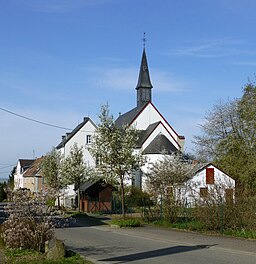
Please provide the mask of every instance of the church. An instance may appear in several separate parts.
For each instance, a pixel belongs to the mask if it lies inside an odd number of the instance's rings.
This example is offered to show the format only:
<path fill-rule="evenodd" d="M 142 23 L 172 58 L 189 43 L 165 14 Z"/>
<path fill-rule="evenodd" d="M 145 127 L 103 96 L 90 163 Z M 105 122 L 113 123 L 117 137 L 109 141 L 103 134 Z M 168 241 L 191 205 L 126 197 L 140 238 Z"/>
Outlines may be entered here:
<path fill-rule="evenodd" d="M 117 118 L 115 123 L 120 128 L 126 125 L 135 127 L 139 132 L 139 139 L 136 145 L 135 151 L 142 153 L 147 163 L 139 170 L 135 172 L 132 178 L 132 184 L 141 189 L 145 189 L 145 177 L 142 176 L 147 170 L 149 164 L 153 163 L 159 159 L 164 155 L 163 153 L 171 154 L 173 152 L 183 152 L 185 140 L 185 137 L 178 134 L 163 116 L 153 103 L 152 100 L 152 91 L 153 87 L 150 78 L 145 47 L 144 46 L 139 73 L 138 82 L 135 90 L 137 91 L 137 103 L 136 107 Z M 84 117 L 84 120 L 79 124 L 73 130 L 62 137 L 62 141 L 56 147 L 65 158 L 70 154 L 71 147 L 76 143 L 79 148 L 82 146 L 85 163 L 90 166 L 95 166 L 96 163 L 88 150 L 97 127 L 89 117 Z M 66 206 L 71 206 L 75 198 L 76 195 L 73 184 L 64 190 L 62 203 Z"/>
<path fill-rule="evenodd" d="M 139 132 L 139 139 L 137 143 L 136 150 L 143 154 L 146 159 L 146 164 L 138 171 L 134 174 L 133 184 L 137 187 L 144 189 L 143 172 L 146 172 L 149 163 L 152 163 L 162 157 L 163 153 L 170 154 L 173 152 L 183 152 L 184 150 L 185 137 L 178 134 L 163 116 L 153 103 L 152 100 L 152 91 L 153 87 L 150 78 L 145 47 L 144 46 L 141 62 L 139 73 L 138 82 L 136 87 L 137 95 L 137 106 L 124 114 L 119 116 L 116 121 L 116 125 L 121 128 L 123 126 L 134 126 Z"/>

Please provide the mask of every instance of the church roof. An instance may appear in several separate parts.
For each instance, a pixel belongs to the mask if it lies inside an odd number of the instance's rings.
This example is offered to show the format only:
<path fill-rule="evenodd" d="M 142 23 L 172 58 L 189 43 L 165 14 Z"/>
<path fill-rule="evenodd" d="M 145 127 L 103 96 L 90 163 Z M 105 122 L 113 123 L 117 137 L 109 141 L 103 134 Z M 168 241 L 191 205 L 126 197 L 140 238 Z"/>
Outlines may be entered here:
<path fill-rule="evenodd" d="M 159 133 L 144 150 L 143 153 L 146 154 L 159 154 L 163 152 L 171 153 L 176 151 L 178 150 L 163 133 Z M 139 133 L 139 137 L 136 148 L 141 148 L 147 139 L 161 123 L 163 122 L 159 121 L 149 125 L 146 130 L 140 130 Z M 177 141 L 174 138 L 175 142 Z"/>
<path fill-rule="evenodd" d="M 177 151 L 177 149 L 169 140 L 166 136 L 162 134 L 158 134 L 151 143 L 147 146 L 143 152 L 143 154 L 157 154 L 166 153 L 170 154 Z"/>
<path fill-rule="evenodd" d="M 139 138 L 137 143 L 137 147 L 141 148 L 146 139 L 148 138 L 155 129 L 161 122 L 159 121 L 160 122 L 156 122 L 152 124 L 150 124 L 146 130 L 140 130 L 139 133 Z"/>
<path fill-rule="evenodd" d="M 146 53 L 145 49 L 144 47 L 143 51 L 141 63 L 139 75 L 138 82 L 136 88 L 136 89 L 143 88 L 153 88 L 152 84 L 151 84 L 149 72 L 148 67 Z"/>
<path fill-rule="evenodd" d="M 116 126 L 120 128 L 127 125 L 130 125 L 131 123 L 135 118 L 139 113 L 140 115 L 140 113 L 146 105 L 142 105 L 144 106 L 136 107 L 122 115 L 119 116 L 115 122 Z"/>

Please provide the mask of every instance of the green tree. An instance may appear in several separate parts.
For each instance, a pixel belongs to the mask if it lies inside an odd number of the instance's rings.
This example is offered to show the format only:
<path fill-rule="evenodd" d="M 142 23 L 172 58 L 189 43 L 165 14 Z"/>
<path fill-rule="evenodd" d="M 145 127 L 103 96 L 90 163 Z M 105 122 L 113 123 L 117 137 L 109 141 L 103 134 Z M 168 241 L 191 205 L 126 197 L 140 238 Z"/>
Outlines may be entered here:
<path fill-rule="evenodd" d="M 61 174 L 61 160 L 62 156 L 61 156 L 60 152 L 53 148 L 50 152 L 45 155 L 41 164 L 41 170 L 42 174 L 46 181 L 47 185 L 55 191 L 57 195 L 58 205 L 59 208 L 60 206 L 60 200 L 59 198 L 61 189 L 63 189 L 66 185 Z"/>
<path fill-rule="evenodd" d="M 78 209 L 80 213 L 80 189 L 81 185 L 91 177 L 91 174 L 92 170 L 84 163 L 82 146 L 80 149 L 75 143 L 71 148 L 70 153 L 70 155 L 65 158 L 62 163 L 62 175 L 67 185 L 68 184 L 74 184 L 77 192 L 78 202 Z"/>
<path fill-rule="evenodd" d="M 106 182 L 119 185 L 121 193 L 122 207 L 122 213 L 125 217 L 125 197 L 124 180 L 131 177 L 131 173 L 139 167 L 142 163 L 142 156 L 134 151 L 138 138 L 138 133 L 134 127 L 126 126 L 120 129 L 115 124 L 113 116 L 109 114 L 109 109 L 108 105 L 103 105 L 99 115 L 100 123 L 96 129 L 96 133 L 93 139 L 92 145 L 89 151 L 92 155 L 97 161 L 97 171 Z"/>
<path fill-rule="evenodd" d="M 9 177 L 7 183 L 5 187 L 5 191 L 7 195 L 7 198 L 10 202 L 12 199 L 12 192 L 14 188 L 14 175 L 16 171 L 16 166 L 14 166 L 10 174 L 9 173 Z"/>
<path fill-rule="evenodd" d="M 7 199 L 6 186 L 6 182 L 2 183 L 0 183 L 0 202 L 1 202 L 6 199 Z"/>
<path fill-rule="evenodd" d="M 234 177 L 239 187 L 255 194 L 256 192 L 256 87 L 254 83 L 250 82 L 245 86 L 242 98 L 224 103 L 220 103 L 214 106 L 213 109 L 206 114 L 204 125 L 201 125 L 201 135 L 195 137 L 195 142 L 199 155 L 209 160 L 213 161 Z"/>

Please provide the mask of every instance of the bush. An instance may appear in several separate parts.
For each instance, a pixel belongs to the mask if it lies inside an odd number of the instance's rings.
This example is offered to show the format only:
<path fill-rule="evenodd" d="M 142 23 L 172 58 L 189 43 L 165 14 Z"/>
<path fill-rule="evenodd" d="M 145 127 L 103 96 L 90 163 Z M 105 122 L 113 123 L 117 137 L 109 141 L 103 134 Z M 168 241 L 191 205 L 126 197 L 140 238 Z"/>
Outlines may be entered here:
<path fill-rule="evenodd" d="M 256 208 L 255 197 L 251 197 L 243 193 L 243 194 L 238 194 L 234 203 L 227 203 L 219 201 L 215 202 L 209 200 L 203 205 L 197 206 L 194 211 L 194 218 L 201 222 L 205 230 L 209 230 L 218 231 L 224 232 L 224 230 L 232 230 L 235 232 L 243 232 L 243 230 L 251 232 L 256 232 Z"/>
<path fill-rule="evenodd" d="M 41 193 L 35 194 L 37 195 L 32 195 L 29 190 L 19 190 L 14 193 L 13 198 L 13 203 L 9 204 L 5 209 L 9 217 L 3 224 L 2 229 L 4 241 L 7 248 L 33 249 L 39 251 L 44 251 L 45 241 L 50 240 L 54 234 L 53 227 L 54 229 L 53 218 L 49 217 L 48 210 L 46 203 L 48 199 L 49 195 Z"/>

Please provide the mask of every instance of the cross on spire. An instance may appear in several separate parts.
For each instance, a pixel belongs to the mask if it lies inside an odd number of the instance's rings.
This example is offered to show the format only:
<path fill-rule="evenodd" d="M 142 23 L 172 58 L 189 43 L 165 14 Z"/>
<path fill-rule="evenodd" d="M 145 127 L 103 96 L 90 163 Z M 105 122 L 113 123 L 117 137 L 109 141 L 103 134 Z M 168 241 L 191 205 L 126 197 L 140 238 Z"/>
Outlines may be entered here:
<path fill-rule="evenodd" d="M 146 37 L 146 33 L 144 31 L 142 42 L 143 40 L 143 47 L 145 50 L 145 45 L 147 40 Z"/>

